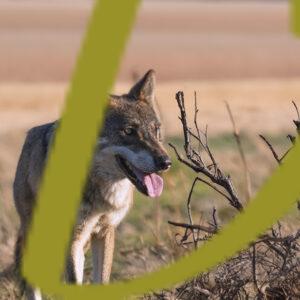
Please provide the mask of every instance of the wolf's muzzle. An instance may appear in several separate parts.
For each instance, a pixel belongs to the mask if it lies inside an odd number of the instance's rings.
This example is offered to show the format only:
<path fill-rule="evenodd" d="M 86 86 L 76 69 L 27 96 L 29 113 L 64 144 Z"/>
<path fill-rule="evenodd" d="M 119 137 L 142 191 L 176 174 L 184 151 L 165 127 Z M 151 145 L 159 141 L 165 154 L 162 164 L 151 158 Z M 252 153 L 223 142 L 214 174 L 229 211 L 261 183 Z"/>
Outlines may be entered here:
<path fill-rule="evenodd" d="M 165 171 L 166 170 L 167 170 L 171 167 L 172 163 L 170 158 L 169 157 L 165 155 L 166 156 L 160 156 L 155 159 L 156 166 L 160 169 L 159 170 Z"/>

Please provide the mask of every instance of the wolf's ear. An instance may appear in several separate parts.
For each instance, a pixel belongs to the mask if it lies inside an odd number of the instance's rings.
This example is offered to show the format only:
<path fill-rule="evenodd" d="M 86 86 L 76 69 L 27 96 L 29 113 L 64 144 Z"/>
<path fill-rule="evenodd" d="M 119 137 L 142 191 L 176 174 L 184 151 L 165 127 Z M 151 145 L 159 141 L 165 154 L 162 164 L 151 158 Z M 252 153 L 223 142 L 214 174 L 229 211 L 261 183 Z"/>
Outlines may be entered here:
<path fill-rule="evenodd" d="M 154 100 L 155 94 L 155 71 L 153 70 L 149 70 L 140 81 L 139 81 L 133 86 L 129 92 L 128 96 L 132 97 L 137 100 L 146 101 L 151 104 Z"/>

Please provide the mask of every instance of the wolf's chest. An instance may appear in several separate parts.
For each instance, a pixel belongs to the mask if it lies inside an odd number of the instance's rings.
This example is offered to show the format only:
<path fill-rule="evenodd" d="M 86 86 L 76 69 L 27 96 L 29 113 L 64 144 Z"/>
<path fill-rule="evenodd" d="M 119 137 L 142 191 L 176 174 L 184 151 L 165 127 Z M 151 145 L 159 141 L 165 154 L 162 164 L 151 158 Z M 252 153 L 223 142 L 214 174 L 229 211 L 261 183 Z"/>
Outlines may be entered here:
<path fill-rule="evenodd" d="M 132 202 L 133 186 L 129 180 L 125 179 L 118 182 L 111 184 L 106 183 L 99 186 L 93 186 L 87 194 L 86 192 L 86 201 L 79 218 L 78 225 L 83 228 L 82 232 L 85 231 L 88 238 L 92 234 L 103 234 L 108 226 L 117 227 L 124 218 L 131 207 Z"/>
<path fill-rule="evenodd" d="M 132 203 L 132 197 L 133 187 L 129 180 L 125 179 L 113 185 L 110 189 L 107 195 L 106 200 L 111 206 L 112 208 L 108 214 L 107 213 L 107 218 L 110 225 L 115 226 L 119 225 L 119 224 L 123 219 L 126 215 L 130 208 Z"/>
<path fill-rule="evenodd" d="M 106 202 L 110 204 L 112 208 L 117 210 L 124 207 L 124 206 L 128 206 L 130 199 L 132 195 L 132 191 L 133 187 L 131 183 L 128 179 L 124 179 L 106 187 L 101 191 L 102 195 Z"/>

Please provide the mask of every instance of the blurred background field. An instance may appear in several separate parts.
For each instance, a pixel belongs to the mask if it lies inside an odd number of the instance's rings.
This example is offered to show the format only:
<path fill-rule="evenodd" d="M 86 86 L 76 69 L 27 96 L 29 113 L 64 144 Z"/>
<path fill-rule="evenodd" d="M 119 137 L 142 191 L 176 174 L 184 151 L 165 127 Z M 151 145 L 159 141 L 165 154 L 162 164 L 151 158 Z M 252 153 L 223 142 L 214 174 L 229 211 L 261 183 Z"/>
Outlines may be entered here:
<path fill-rule="evenodd" d="M 245 194 L 242 172 L 242 165 L 232 133 L 231 124 L 224 104 L 225 100 L 229 102 L 241 134 L 249 166 L 254 191 L 258 189 L 276 165 L 269 151 L 257 136 L 262 133 L 269 138 L 280 153 L 290 145 L 285 135 L 294 131 L 292 121 L 296 116 L 291 101 L 300 104 L 300 41 L 289 32 L 289 14 L 288 1 L 146 1 L 142 4 L 134 30 L 126 49 L 116 84 L 112 91 L 122 93 L 127 91 L 136 78 L 152 67 L 157 73 L 157 98 L 165 128 L 166 142 L 173 142 L 180 149 L 182 144 L 181 129 L 174 94 L 179 90 L 185 91 L 187 108 L 192 123 L 195 90 L 199 100 L 199 122 L 203 128 L 208 124 L 210 145 L 223 169 L 232 175 L 233 180 L 241 195 Z M 12 199 L 12 182 L 18 158 L 26 131 L 33 126 L 57 119 L 63 108 L 63 102 L 92 4 L 88 1 L 18 1 L 0 0 L 0 272 L 11 263 L 18 221 Z M 177 258 L 184 251 L 175 244 L 175 235 L 179 230 L 167 225 L 168 220 L 187 221 L 186 199 L 195 175 L 177 162 L 170 148 L 173 159 L 173 168 L 165 176 L 165 191 L 159 200 L 151 200 L 136 193 L 134 207 L 118 230 L 113 279 L 127 279 L 152 270 Z M 201 224 L 208 220 L 214 206 L 218 208 L 220 222 L 225 223 L 235 214 L 222 199 L 205 186 L 199 184 L 193 198 L 194 219 Z M 299 215 L 293 209 L 285 221 L 286 230 L 299 228 Z"/>

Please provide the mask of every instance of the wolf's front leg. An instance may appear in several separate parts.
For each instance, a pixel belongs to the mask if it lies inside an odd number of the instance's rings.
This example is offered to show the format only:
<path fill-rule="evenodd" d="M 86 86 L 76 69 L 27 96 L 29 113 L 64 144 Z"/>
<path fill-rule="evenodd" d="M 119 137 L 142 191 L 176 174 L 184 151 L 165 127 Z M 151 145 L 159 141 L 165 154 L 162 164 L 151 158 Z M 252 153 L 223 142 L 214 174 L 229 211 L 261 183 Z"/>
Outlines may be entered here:
<path fill-rule="evenodd" d="M 71 248 L 70 254 L 67 261 L 66 274 L 66 280 L 69 284 L 70 283 L 82 284 L 83 280 L 84 268 L 84 262 L 85 258 L 84 253 L 84 248 L 83 244 L 77 241 L 76 241 L 72 243 Z"/>
<path fill-rule="evenodd" d="M 93 235 L 91 242 L 92 251 L 93 269 L 93 283 L 102 283 L 104 284 L 109 282 L 111 271 L 113 259 L 114 246 L 115 240 L 115 228 L 111 226 L 106 230 L 104 235 Z"/>
<path fill-rule="evenodd" d="M 30 287 L 27 287 L 25 293 L 25 299 L 28 300 L 42 300 L 42 296 L 40 290 L 38 289 L 34 289 Z"/>

